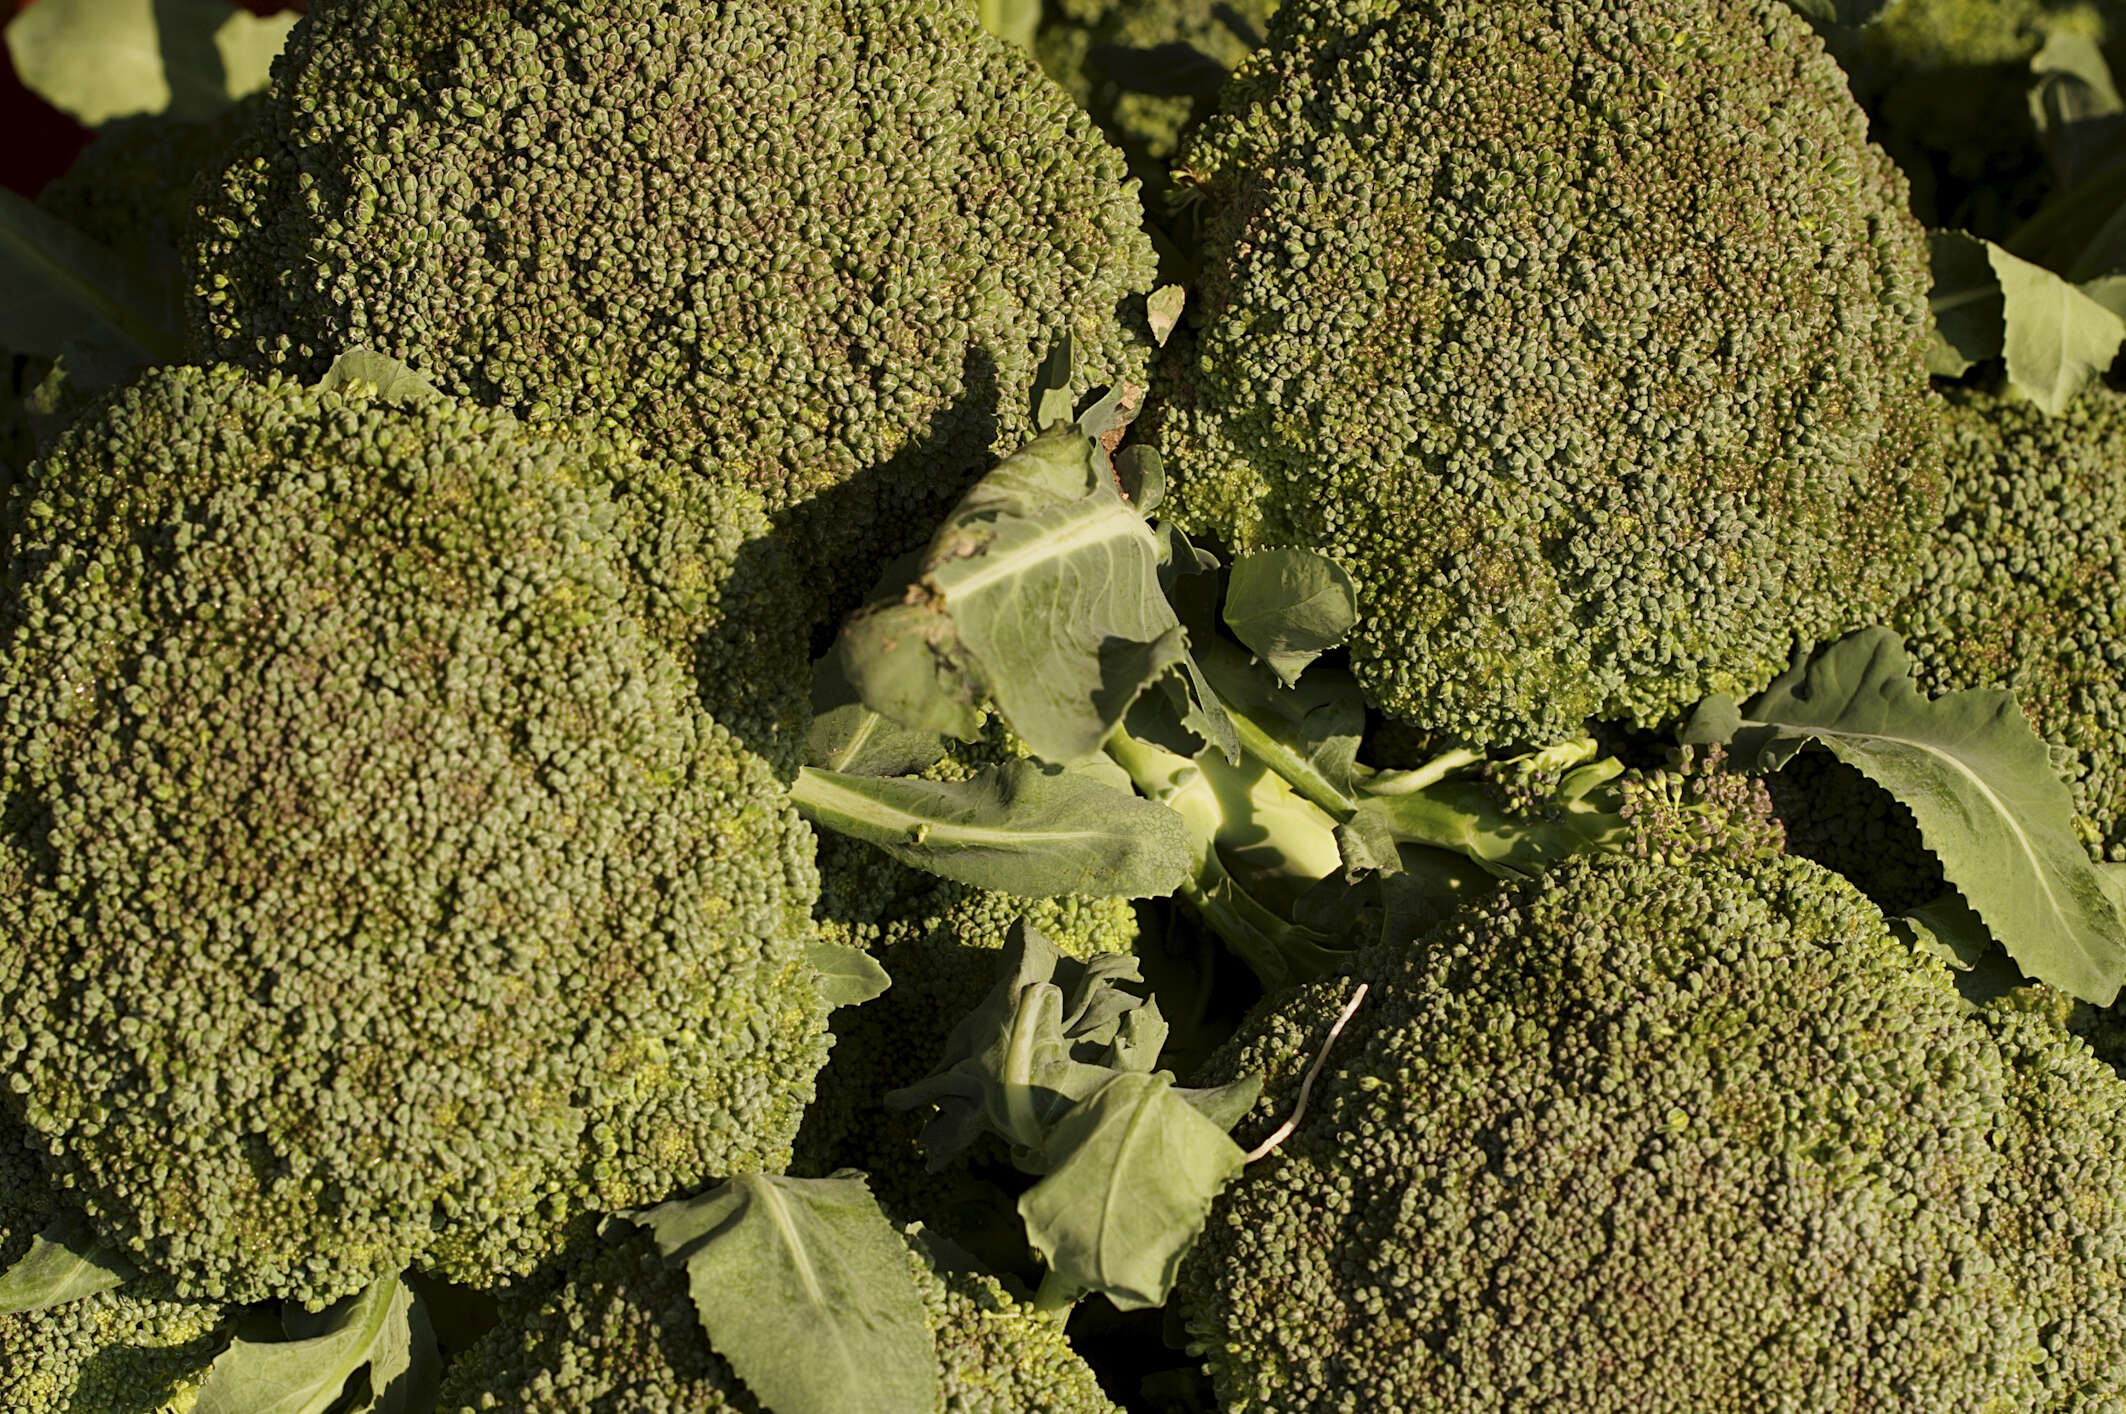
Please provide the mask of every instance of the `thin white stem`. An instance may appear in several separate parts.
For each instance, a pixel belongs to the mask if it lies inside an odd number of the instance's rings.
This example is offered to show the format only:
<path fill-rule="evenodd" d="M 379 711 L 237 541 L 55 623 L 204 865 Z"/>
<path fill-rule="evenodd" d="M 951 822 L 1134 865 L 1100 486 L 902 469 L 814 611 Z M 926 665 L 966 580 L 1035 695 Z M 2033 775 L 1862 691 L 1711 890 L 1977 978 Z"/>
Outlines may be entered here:
<path fill-rule="evenodd" d="M 1244 1162 L 1251 1164 L 1267 1156 L 1288 1139 L 1304 1116 L 1312 1088 L 1335 1041 L 1367 994 L 1368 985 L 1361 983 L 1349 998 L 1332 1027 L 1321 1049 L 1304 1077 L 1296 1106 L 1291 1116 L 1261 1144 L 1246 1154 Z"/>

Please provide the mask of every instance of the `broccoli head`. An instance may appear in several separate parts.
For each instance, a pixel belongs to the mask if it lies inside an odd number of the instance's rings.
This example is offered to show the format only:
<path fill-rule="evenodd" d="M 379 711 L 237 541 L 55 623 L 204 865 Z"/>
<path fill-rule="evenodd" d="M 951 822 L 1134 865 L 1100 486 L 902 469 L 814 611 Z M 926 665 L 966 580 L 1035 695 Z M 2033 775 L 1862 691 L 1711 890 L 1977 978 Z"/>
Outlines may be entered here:
<path fill-rule="evenodd" d="M 1352 663 L 1374 704 L 1421 727 L 1482 744 L 1566 739 L 1590 716 L 1654 723 L 1716 691 L 1750 694 L 1786 666 L 1793 646 L 1875 618 L 1915 575 L 1921 538 L 1940 510 L 1921 352 L 1929 281 L 1926 248 L 1893 165 L 1866 141 L 1865 120 L 1819 42 L 1779 0 L 1307 1 L 1287 4 L 1184 155 L 1179 175 L 1205 205 L 1206 256 L 1195 338 L 1170 345 L 1149 427 L 1172 473 L 1171 514 L 1186 529 L 1244 548 L 1300 544 L 1338 558 L 1360 589 Z"/>
<path fill-rule="evenodd" d="M 636 519 L 604 453 L 526 432 L 506 415 L 437 403 L 411 411 L 214 368 L 154 370 L 73 426 L 30 473 L 0 644 L 0 871 L 20 882 L 0 893 L 0 1098 L 28 1125 L 98 1224 L 191 1297 L 323 1303 L 415 1262 L 474 1285 L 527 1269 L 597 1211 L 653 1200 L 712 1175 L 781 1168 L 825 1055 L 824 1006 L 806 958 L 817 879 L 811 838 L 767 764 L 695 705 L 691 678 L 655 629 L 672 611 L 634 577 L 618 533 Z"/>
<path fill-rule="evenodd" d="M 150 1295 L 154 1282 L 103 1292 L 32 1313 L 0 1315 L 0 1406 L 13 1414 L 186 1414 L 229 1329 L 231 1315 L 219 1306 L 170 1299 L 167 1291 Z M 0 1117 L 0 1272 L 22 1259 L 33 1239 L 62 1215 L 38 1156 L 20 1127 Z"/>
<path fill-rule="evenodd" d="M 1944 416 L 1949 513 L 1930 541 L 1920 583 L 1890 617 L 1913 655 L 1915 677 L 1930 695 L 1972 686 L 2011 689 L 2034 728 L 2051 743 L 2076 796 L 2084 837 L 2098 858 L 2126 862 L 2126 477 L 2126 396 L 2098 383 L 2085 391 L 2056 419 L 2027 404 L 1973 389 L 1949 388 Z"/>
<path fill-rule="evenodd" d="M 1120 157 L 1025 57 L 983 31 L 966 0 L 816 0 L 770 5 L 532 0 L 439 6 L 408 0 L 314 3 L 279 64 L 265 112 L 208 203 L 194 255 L 193 330 L 202 351 L 234 362 L 315 376 L 337 348 L 368 346 L 404 360 L 448 390 L 520 412 L 595 413 L 703 474 L 755 487 L 778 515 L 804 505 L 791 534 L 814 575 L 859 592 L 882 556 L 920 540 L 962 489 L 1032 430 L 1021 392 L 1058 338 L 1073 335 L 1087 382 L 1142 383 L 1149 342 L 1140 307 L 1155 264 Z"/>
<path fill-rule="evenodd" d="M 1372 989 L 1335 1045 L 1296 1133 L 1227 1189 L 1182 1271 L 1179 1295 L 1228 1411 L 1570 1409 L 1586 1414 L 1754 1409 L 2060 1411 L 2110 1408 L 2126 1391 L 2126 1130 L 2118 1078 L 2054 1022 L 2023 1011 L 1967 1009 L 1939 964 L 1893 939 L 1878 911 L 1838 876 L 1792 856 L 1694 860 L 1681 866 L 1609 856 L 1584 858 L 1465 910 L 1412 948 L 1372 948 L 1341 976 L 1284 996 L 1252 1018 L 1207 1078 L 1266 1071 L 1263 1100 L 1235 1135 L 1248 1144 L 1292 1111 L 1301 1076 L 1357 981 Z"/>
<path fill-rule="evenodd" d="M 764 1414 L 759 1404 L 708 1342 L 698 1320 L 683 1271 L 668 1265 L 645 1232 L 593 1252 L 545 1306 L 508 1320 L 459 1359 L 448 1375 L 437 1407 L 448 1414 L 722 1414 Z M 1059 1322 L 1010 1297 L 994 1279 L 941 1264 L 916 1229 L 908 1230 L 909 1255 L 935 1342 L 945 1414 L 1117 1414 L 1087 1366 L 1070 1350 Z"/>

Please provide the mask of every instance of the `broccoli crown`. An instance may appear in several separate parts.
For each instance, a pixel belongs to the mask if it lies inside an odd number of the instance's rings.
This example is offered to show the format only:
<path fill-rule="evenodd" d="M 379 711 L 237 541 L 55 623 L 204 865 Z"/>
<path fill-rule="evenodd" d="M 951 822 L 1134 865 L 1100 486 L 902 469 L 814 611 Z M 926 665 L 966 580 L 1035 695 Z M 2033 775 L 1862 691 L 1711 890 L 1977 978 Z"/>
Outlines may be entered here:
<path fill-rule="evenodd" d="M 1028 899 L 969 887 L 903 866 L 869 845 L 830 834 L 820 840 L 821 899 L 816 916 L 822 937 L 869 950 L 893 979 L 887 992 L 859 1007 L 838 1011 L 832 1019 L 833 1049 L 795 1147 L 800 1169 L 823 1175 L 841 1166 L 863 1169 L 884 1206 L 905 1216 L 917 1216 L 968 1242 L 991 1215 L 987 1188 L 927 1172 L 918 1138 L 928 1116 L 887 1110 L 886 1091 L 915 1084 L 939 1066 L 953 1027 L 996 986 L 1003 968 L 1003 950 L 1014 923 L 1023 917 L 1065 954 L 1080 958 L 1131 951 L 1137 939 L 1137 919 L 1129 900 L 1120 898 Z"/>
<path fill-rule="evenodd" d="M 1235 69 L 1262 41 L 1278 0 L 1063 0 L 1037 37 L 1036 52 L 1044 69 L 1088 108 L 1105 132 L 1127 152 L 1164 162 L 1174 158 L 1197 109 L 1191 94 L 1140 91 L 1122 86 L 1104 72 L 1101 47 L 1138 51 L 1183 44 L 1228 70 Z"/>
<path fill-rule="evenodd" d="M 1364 952 L 1346 975 L 1280 998 L 1250 1020 L 1209 1078 L 1261 1069 L 1269 1076 L 1262 1102 L 1236 1133 L 1247 1144 L 1292 1111 L 1299 1080 L 1356 980 L 1371 984 L 1291 1139 L 1228 1188 L 1181 1274 L 1183 1308 L 1229 1411 L 1558 1409 L 1616 1411 L 1963 1409 L 1993 1413 L 2108 1408 L 2126 1392 L 2126 1249 L 2119 1080 L 2080 1043 L 2037 1015 L 1966 1010 L 1939 965 L 1896 942 L 1873 906 L 1837 876 L 1791 856 L 1670 866 L 1612 856 L 1584 858 L 1462 912 L 1415 947 Z"/>
<path fill-rule="evenodd" d="M 255 95 L 213 117 L 193 122 L 162 116 L 131 116 L 106 123 L 71 165 L 39 194 L 38 203 L 57 217 L 129 258 L 135 272 L 155 278 L 158 292 L 174 297 L 182 286 L 182 254 L 202 179 L 219 173 L 223 157 L 257 113 L 262 101 Z"/>
<path fill-rule="evenodd" d="M 1176 522 L 1242 549 L 1298 543 L 1337 557 L 1360 588 L 1352 663 L 1375 704 L 1420 726 L 1481 744 L 1566 738 L 1590 715 L 1653 723 L 1715 691 L 1754 692 L 1786 665 L 1793 643 L 1873 619 L 1910 580 L 1939 499 L 1921 356 L 1929 273 L 1921 230 L 1903 210 L 1904 187 L 1819 43 L 1779 0 L 1308 1 L 1285 6 L 1182 162 L 1209 211 L 1197 338 L 1170 345 L 1150 434 L 1169 460 Z"/>
<path fill-rule="evenodd" d="M 682 1271 L 668 1265 L 644 1233 L 598 1250 L 544 1306 L 506 1321 L 453 1364 L 437 1405 L 443 1412 L 507 1411 L 518 1414 L 763 1414 L 761 1407 L 705 1338 Z M 945 1414 L 1117 1414 L 1086 1365 L 1070 1350 L 1059 1323 L 1016 1301 L 991 1277 L 935 1266 L 922 1237 L 908 1230 L 909 1255 L 936 1343 Z"/>
<path fill-rule="evenodd" d="M 2035 729 L 2055 746 L 2076 799 L 2086 840 L 2101 858 L 2126 862 L 2126 477 L 2126 396 L 2099 384 L 2084 391 L 2059 418 L 2046 417 L 2033 406 L 1972 389 L 1949 388 L 1945 414 L 1949 513 L 1929 543 L 1924 575 L 1890 620 L 1904 635 L 1919 683 L 1931 694 L 1978 686 L 2010 688 Z"/>
<path fill-rule="evenodd" d="M 406 0 L 315 3 L 281 60 L 266 111 L 208 205 L 195 253 L 194 335 L 215 358 L 314 375 L 336 349 L 361 344 L 406 360 L 449 390 L 529 414 L 545 409 L 601 415 L 704 474 L 753 485 L 778 513 L 806 503 L 792 538 L 821 575 L 860 591 L 879 557 L 922 539 L 960 490 L 1033 431 L 1021 392 L 1060 335 L 1075 335 L 1086 382 L 1142 382 L 1149 342 L 1135 298 L 1150 288 L 1155 263 L 1121 159 L 1028 60 L 982 30 L 966 0 L 813 0 L 777 5 L 620 0 L 591 9 L 559 0 L 438 6 Z"/>
<path fill-rule="evenodd" d="M 129 1286 L 26 1314 L 0 1315 L 0 1406 L 13 1414 L 186 1414 L 226 1331 L 228 1313 L 216 1306 L 168 1299 L 168 1291 L 146 1296 Z M 61 1214 L 38 1157 L 21 1128 L 0 1117 L 0 1272 L 20 1261 L 35 1237 Z"/>
<path fill-rule="evenodd" d="M 609 499 L 601 458 L 523 431 L 504 415 L 443 404 L 413 413 L 215 368 L 152 371 L 72 429 L 32 471 L 11 585 L 16 621 L 0 637 L 0 851 L 21 883 L 0 894 L 0 1059 L 13 1105 L 100 1225 L 195 1297 L 325 1302 L 416 1261 L 474 1284 L 527 1268 L 596 1210 L 655 1200 L 709 1176 L 782 1167 L 825 1051 L 823 1005 L 806 958 L 816 886 L 811 837 L 767 765 L 694 705 L 685 671 L 654 634 L 615 532 L 632 514 Z"/>

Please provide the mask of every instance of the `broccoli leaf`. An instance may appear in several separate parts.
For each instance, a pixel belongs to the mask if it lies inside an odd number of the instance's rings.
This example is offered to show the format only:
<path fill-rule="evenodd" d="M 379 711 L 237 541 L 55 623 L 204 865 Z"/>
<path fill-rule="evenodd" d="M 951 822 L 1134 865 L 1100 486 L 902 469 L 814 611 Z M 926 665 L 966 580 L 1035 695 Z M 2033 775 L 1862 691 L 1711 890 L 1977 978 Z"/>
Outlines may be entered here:
<path fill-rule="evenodd" d="M 845 671 L 867 706 L 910 727 L 973 738 L 982 702 L 991 702 L 1035 756 L 1068 763 L 1092 756 L 1138 695 L 1184 660 L 1187 637 L 1159 587 L 1160 542 L 1138 512 L 1122 496 L 1104 450 L 1078 427 L 1054 427 L 1009 457 L 968 491 L 929 545 L 915 579 L 897 598 L 862 609 L 845 624 L 837 644 Z"/>
<path fill-rule="evenodd" d="M 1702 703 L 1681 734 L 1686 743 L 1733 742 L 1737 756 L 1763 770 L 1775 769 L 1812 742 L 1863 772 L 1908 808 L 1948 879 L 2024 973 L 2098 1005 L 2110 1003 L 2126 976 L 2126 927 L 2118 904 L 2075 834 L 2073 798 L 2010 693 L 1969 689 L 1929 701 L 1913 686 L 1901 641 L 1886 628 L 1863 630 L 1806 656 L 1743 709 L 1724 696 Z"/>
<path fill-rule="evenodd" d="M 25 1255 L 0 1275 L 0 1316 L 27 1314 L 71 1302 L 117 1287 L 137 1276 L 137 1270 L 118 1248 L 98 1236 L 84 1215 L 68 1211 L 35 1237 Z"/>
<path fill-rule="evenodd" d="M 138 282 L 117 254 L 13 193 L 0 190 L 0 345 L 19 353 L 66 359 L 69 373 L 79 391 L 94 392 L 117 383 L 138 366 L 179 360 L 182 344 L 159 301 Z"/>
<path fill-rule="evenodd" d="M 1936 230 L 1929 233 L 1932 280 L 1929 301 L 1933 316 L 1927 359 L 1928 372 L 1937 376 L 1960 377 L 1977 363 L 2001 356 L 2005 334 L 2001 288 L 1988 256 L 1988 244 L 1961 231 Z"/>
<path fill-rule="evenodd" d="M 620 1215 L 648 1231 L 668 1262 L 684 1269 L 702 1331 L 764 1406 L 778 1414 L 906 1414 L 938 1408 L 940 1400 L 936 1355 L 906 1246 L 860 1176 L 845 1172 L 820 1180 L 747 1174 L 700 1195 Z"/>
<path fill-rule="evenodd" d="M 406 409 L 419 409 L 448 401 L 432 382 L 400 361 L 366 349 L 353 349 L 340 353 L 315 387 L 320 391 L 375 401 Z"/>
<path fill-rule="evenodd" d="M 1179 323 L 1183 313 L 1186 297 L 1185 287 L 1177 284 L 1160 286 L 1147 299 L 1147 319 L 1156 345 L 1163 347 Z"/>
<path fill-rule="evenodd" d="M 1294 686 L 1302 671 L 1325 651 L 1340 644 L 1357 621 L 1355 589 L 1347 573 L 1332 560 L 1308 550 L 1285 547 L 1242 556 L 1233 565 L 1223 611 L 1224 622 L 1243 643 L 1274 672 L 1284 687 Z"/>
<path fill-rule="evenodd" d="M 826 770 L 864 776 L 898 776 L 918 773 L 941 759 L 946 753 L 945 741 L 934 732 L 915 731 L 885 717 L 864 705 L 843 669 L 839 656 L 829 651 L 813 664 L 812 719 L 806 742 L 807 764 Z"/>
<path fill-rule="evenodd" d="M 2101 49 L 2091 38 L 2062 29 L 2052 32 L 2030 63 L 2035 80 L 2027 97 L 2033 124 L 2063 187 L 2071 187 L 2095 172 L 2121 134 L 2125 110 Z"/>
<path fill-rule="evenodd" d="M 812 823 L 872 844 L 904 863 L 973 886 L 1025 897 L 1096 896 L 1161 897 L 1171 893 L 1190 866 L 1185 828 L 1170 812 L 1106 784 L 1084 771 L 1059 771 L 1020 759 L 1003 763 L 963 781 L 857 776 L 805 767 L 793 787 L 792 799 Z"/>
<path fill-rule="evenodd" d="M 2060 276 L 1989 243 L 1987 255 L 2001 286 L 2004 312 L 2004 355 L 2010 384 L 2050 415 L 2058 416 L 2089 381 L 2112 363 L 2126 337 L 2126 321 Z"/>
<path fill-rule="evenodd" d="M 1892 921 L 1893 928 L 1917 946 L 1940 958 L 1951 972 L 1959 994 L 1975 1008 L 2014 989 L 2027 980 L 1997 946 L 1976 913 L 1952 890 Z"/>
<path fill-rule="evenodd" d="M 241 1332 L 212 1364 L 197 1397 L 194 1414 L 323 1414 L 337 1405 L 353 1376 L 368 1367 L 372 1400 L 364 1409 L 410 1410 L 422 1407 L 407 1398 L 419 1388 L 433 1390 L 439 1358 L 432 1348 L 422 1350 L 426 1321 L 413 1315 L 414 1295 L 395 1275 L 317 1314 L 291 1309 L 283 1319 L 287 1339 L 255 1339 Z"/>
<path fill-rule="evenodd" d="M 831 1008 L 863 1004 L 888 990 L 892 982 L 884 968 L 865 950 L 822 938 L 815 938 L 808 944 L 807 957 L 816 974 L 819 989 Z"/>
<path fill-rule="evenodd" d="M 976 0 L 979 19 L 992 34 L 1022 49 L 1031 51 L 1038 31 L 1042 8 L 1040 0 Z"/>
<path fill-rule="evenodd" d="M 938 1112 L 921 1138 L 933 1170 L 964 1150 L 983 1132 L 994 1132 L 1013 1144 L 1017 1160 L 1036 1163 L 1052 1126 L 1071 1105 L 1088 1096 L 1116 1070 L 1150 1071 L 1165 1040 L 1166 1028 L 1156 1004 L 1122 989 L 1120 983 L 1142 980 L 1134 957 L 1110 954 L 1082 961 L 1066 957 L 1023 918 L 1007 940 L 1004 975 L 980 1005 L 955 1025 L 938 1071 L 915 1085 L 889 1092 L 886 1103 L 904 1111 L 934 1103 Z"/>
<path fill-rule="evenodd" d="M 292 14 L 256 16 L 222 0 L 46 0 L 18 14 L 7 26 L 7 47 L 23 86 L 90 128 L 129 115 L 166 113 L 192 122 L 210 117 L 269 82 L 271 64 L 299 16 Z"/>
<path fill-rule="evenodd" d="M 1018 1200 L 1029 1239 L 1056 1276 L 1106 1296 L 1120 1309 L 1134 1309 L 1164 1304 L 1181 1260 L 1201 1230 L 1216 1194 L 1243 1168 L 1245 1153 L 1217 1122 L 1175 1088 L 1168 1074 L 1112 1073 L 1089 1096 L 1066 1111 L 1051 1133 L 1043 1156 L 1048 1173 Z"/>

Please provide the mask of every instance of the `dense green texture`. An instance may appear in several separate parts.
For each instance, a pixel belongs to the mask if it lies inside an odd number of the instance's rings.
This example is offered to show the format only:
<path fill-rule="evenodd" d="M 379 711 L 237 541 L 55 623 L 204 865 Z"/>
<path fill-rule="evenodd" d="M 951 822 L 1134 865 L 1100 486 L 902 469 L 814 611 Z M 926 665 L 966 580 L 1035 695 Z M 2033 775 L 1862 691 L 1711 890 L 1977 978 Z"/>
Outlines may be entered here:
<path fill-rule="evenodd" d="M 12 1414 L 186 1414 L 223 1336 L 226 1313 L 218 1307 L 169 1299 L 165 1283 L 157 1296 L 128 1289 L 111 1291 L 25 1315 L 0 1315 L 0 1407 Z M 18 1125 L 0 1118 L 0 1272 L 15 1263 L 59 1212 L 39 1159 Z"/>
<path fill-rule="evenodd" d="M 1902 210 L 1904 190 L 1820 44 L 1779 0 L 1310 1 L 1288 5 L 1184 158 L 1209 206 L 1197 337 L 1168 362 L 1151 435 L 1168 459 L 1176 521 L 1241 548 L 1298 543 L 1336 556 L 1360 586 L 1352 664 L 1377 705 L 1418 725 L 1485 743 L 1567 737 L 1590 715 L 1655 723 L 1713 691 L 1754 692 L 1786 664 L 1793 644 L 1873 619 L 1908 582 L 1938 495 L 1920 359 L 1928 278 L 1921 231 Z"/>
<path fill-rule="evenodd" d="M 1022 917 L 1070 957 L 1129 952 L 1137 939 L 1137 918 L 1127 898 L 1031 900 L 968 887 L 908 868 L 860 842 L 827 835 L 820 840 L 821 900 L 817 915 L 823 937 L 866 949 L 885 967 L 893 982 L 884 994 L 858 1008 L 839 1010 L 832 1019 L 834 1046 L 796 1144 L 798 1166 L 822 1174 L 842 1165 L 864 1169 L 889 1212 L 920 1219 L 961 1238 L 986 1218 L 986 1190 L 950 1174 L 928 1175 L 917 1138 L 928 1115 L 890 1110 L 882 1103 L 886 1091 L 918 1083 L 941 1063 L 954 1025 L 977 1006 L 1004 975 L 1004 948 L 1013 924 Z"/>
<path fill-rule="evenodd" d="M 1252 1018 L 1211 1078 L 1263 1068 L 1270 1080 L 1242 1143 L 1290 1112 L 1298 1079 L 1356 978 L 1372 984 L 1292 1139 L 1228 1190 L 1183 1274 L 1180 1296 L 1229 1411 L 1569 1409 L 1586 1414 L 1724 1409 L 2078 1411 L 2116 1407 L 2126 1349 L 2126 1223 L 2117 1078 L 2053 1022 L 2017 1011 L 1967 1012 L 1937 963 L 1912 954 L 1852 887 L 1807 861 L 1775 857 L 1662 866 L 1613 858 L 1584 859 L 1465 911 L 1412 949 L 1380 949 Z"/>
<path fill-rule="evenodd" d="M 823 1007 L 804 957 L 816 884 L 811 842 L 766 764 L 693 705 L 691 680 L 655 635 L 673 601 L 644 593 L 616 536 L 646 513 L 616 482 L 611 455 L 529 435 L 503 415 L 448 406 L 408 413 L 212 368 L 151 372 L 74 428 L 34 471 L 0 653 L 0 870 L 21 880 L 0 892 L 0 1052 L 9 1105 L 38 1132 L 98 1223 L 194 1296 L 324 1302 L 417 1260 L 473 1284 L 530 1267 L 589 1211 L 652 1201 L 714 1175 L 782 1166 L 824 1054 Z"/>
<path fill-rule="evenodd" d="M 229 171 L 196 254 L 195 332 L 202 350 L 241 363 L 316 373 L 335 349 L 361 343 L 409 361 L 447 389 L 529 413 L 544 408 L 605 418 L 701 473 L 754 486 L 777 513 L 811 504 L 793 524 L 792 546 L 843 591 L 861 591 L 879 556 L 917 541 L 964 486 L 1030 431 L 1022 390 L 1057 337 L 1074 334 L 1088 382 L 1142 381 L 1147 344 L 1138 297 L 1151 286 L 1152 256 L 1121 159 L 1025 58 L 981 30 L 966 0 L 805 0 L 779 5 L 623 0 L 590 9 L 556 0 L 438 6 L 406 0 L 316 3 L 291 43 L 263 120 Z"/>
<path fill-rule="evenodd" d="M 697 1319 L 683 1273 L 664 1264 L 645 1233 L 596 1252 L 545 1305 L 489 1335 L 456 1363 L 446 1380 L 439 1406 L 443 1411 L 504 1411 L 521 1414 L 763 1414 L 760 1406 L 708 1344 Z M 1116 1414 L 1091 1373 L 1065 1342 L 1060 1324 L 1013 1300 L 992 1278 L 934 1267 L 921 1238 L 909 1236 L 909 1250 L 935 1343 L 944 1398 L 940 1414 Z"/>
<path fill-rule="evenodd" d="M 1913 656 L 1915 677 L 1930 694 L 1979 685 L 2011 689 L 2037 732 L 2068 754 L 2060 764 L 2073 789 L 2087 841 L 2100 858 L 2126 862 L 2126 396 L 2100 384 L 2082 392 L 2061 418 L 2046 417 L 2028 404 L 1976 391 L 1951 387 L 1941 418 L 1946 428 L 1949 515 L 1931 540 L 1919 586 L 1891 616 Z"/>

